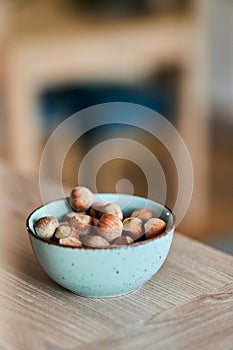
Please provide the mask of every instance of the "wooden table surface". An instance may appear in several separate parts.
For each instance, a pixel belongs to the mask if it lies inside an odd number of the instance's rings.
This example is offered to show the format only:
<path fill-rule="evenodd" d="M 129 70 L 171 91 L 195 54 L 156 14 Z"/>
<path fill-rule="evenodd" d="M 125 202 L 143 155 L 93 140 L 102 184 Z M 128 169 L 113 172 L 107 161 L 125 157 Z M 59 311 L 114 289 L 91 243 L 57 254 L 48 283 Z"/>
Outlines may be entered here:
<path fill-rule="evenodd" d="M 0 162 L 0 201 L 1 205 L 0 216 L 1 237 L 0 254 L 0 349 L 50 349 L 148 349 L 233 349 L 233 258 L 202 244 L 176 233 L 169 256 L 161 270 L 146 284 L 133 293 L 122 297 L 110 299 L 90 299 L 77 296 L 57 285 L 47 276 L 37 262 L 30 246 L 25 226 L 26 217 L 30 211 L 40 204 L 40 198 L 37 180 L 24 177 L 18 174 L 10 167 Z M 53 187 L 52 183 L 50 188 L 52 196 Z"/>

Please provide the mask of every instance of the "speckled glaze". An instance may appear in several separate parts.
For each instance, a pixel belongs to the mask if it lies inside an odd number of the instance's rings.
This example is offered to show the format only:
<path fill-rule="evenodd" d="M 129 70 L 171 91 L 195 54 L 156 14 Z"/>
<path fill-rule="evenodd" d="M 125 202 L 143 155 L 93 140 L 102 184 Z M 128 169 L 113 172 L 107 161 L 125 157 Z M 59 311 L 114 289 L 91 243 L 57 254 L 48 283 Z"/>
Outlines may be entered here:
<path fill-rule="evenodd" d="M 56 243 L 46 241 L 35 234 L 34 227 L 34 222 L 43 216 L 50 215 L 56 216 L 59 219 L 71 210 L 70 209 L 67 199 L 63 199 L 51 202 L 46 205 L 35 210 L 27 219 L 27 228 L 33 250 L 39 262 L 48 275 L 60 285 L 81 296 L 99 298 L 115 297 L 131 292 L 150 279 L 160 268 L 164 262 L 168 254 L 172 241 L 174 230 L 173 216 L 169 210 L 160 204 L 150 200 L 140 197 L 125 195 L 105 194 L 96 194 L 94 200 L 95 201 L 117 202 L 123 209 L 125 217 L 134 210 L 141 207 L 146 207 L 154 211 L 155 215 L 159 216 L 167 221 L 167 232 L 153 239 L 136 243 L 126 246 L 94 249 L 92 248 L 75 248 L 60 246 Z"/>

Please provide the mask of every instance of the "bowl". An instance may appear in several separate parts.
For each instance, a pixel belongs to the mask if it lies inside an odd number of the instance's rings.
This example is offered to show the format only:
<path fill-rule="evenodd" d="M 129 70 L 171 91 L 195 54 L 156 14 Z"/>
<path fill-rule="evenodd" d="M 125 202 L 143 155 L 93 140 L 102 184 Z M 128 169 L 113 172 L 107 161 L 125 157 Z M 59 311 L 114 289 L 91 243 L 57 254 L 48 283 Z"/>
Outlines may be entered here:
<path fill-rule="evenodd" d="M 31 244 L 35 255 L 38 261 L 46 273 L 57 283 L 67 289 L 81 296 L 96 298 L 106 298 L 119 296 L 131 292 L 149 280 L 162 266 L 168 254 L 172 242 L 174 231 L 174 217 L 170 210 L 158 203 L 142 197 L 120 194 L 103 194 L 94 194 L 94 202 L 102 200 L 108 203 L 115 202 L 121 206 L 124 216 L 129 216 L 132 211 L 136 209 L 145 207 L 153 211 L 155 216 L 159 217 L 166 221 L 167 225 L 165 233 L 160 234 L 154 238 L 138 242 L 125 246 L 103 248 L 75 247 L 62 246 L 55 242 L 48 241 L 40 237 L 35 233 L 34 226 L 35 222 L 41 217 L 49 215 L 55 216 L 59 220 L 66 214 L 71 211 L 67 198 L 56 200 L 38 208 L 30 214 L 27 220 L 27 228 Z"/>

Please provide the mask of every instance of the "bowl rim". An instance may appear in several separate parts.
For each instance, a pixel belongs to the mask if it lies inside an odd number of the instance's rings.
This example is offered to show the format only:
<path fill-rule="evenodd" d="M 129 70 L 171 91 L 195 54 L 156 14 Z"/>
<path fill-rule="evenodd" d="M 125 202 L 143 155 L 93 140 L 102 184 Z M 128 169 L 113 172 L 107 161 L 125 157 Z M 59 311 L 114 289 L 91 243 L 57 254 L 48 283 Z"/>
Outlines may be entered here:
<path fill-rule="evenodd" d="M 65 197 L 56 199 L 48 202 L 42 205 L 41 205 L 32 211 L 28 216 L 26 220 L 26 227 L 27 231 L 31 236 L 40 241 L 49 245 L 56 246 L 62 248 L 70 249 L 85 250 L 93 250 L 98 251 L 103 250 L 122 249 L 126 249 L 144 245 L 151 242 L 159 239 L 167 235 L 172 231 L 175 230 L 175 216 L 172 211 L 168 207 L 164 205 L 159 202 L 153 200 L 142 196 L 132 196 L 134 197 L 148 199 L 168 210 L 172 216 L 173 220 L 173 224 L 167 229 L 163 232 L 154 237 L 140 241 L 134 242 L 130 244 L 126 245 L 122 245 L 118 246 L 114 245 L 107 247 L 97 247 L 99 248 L 83 246 L 81 247 L 77 247 L 62 245 L 57 242 L 48 240 L 37 235 L 32 231 L 29 225 L 30 220 L 34 213 L 48 204 L 63 200 L 65 200 L 69 202 L 69 197 Z M 115 193 L 99 193 L 102 194 L 115 195 Z"/>

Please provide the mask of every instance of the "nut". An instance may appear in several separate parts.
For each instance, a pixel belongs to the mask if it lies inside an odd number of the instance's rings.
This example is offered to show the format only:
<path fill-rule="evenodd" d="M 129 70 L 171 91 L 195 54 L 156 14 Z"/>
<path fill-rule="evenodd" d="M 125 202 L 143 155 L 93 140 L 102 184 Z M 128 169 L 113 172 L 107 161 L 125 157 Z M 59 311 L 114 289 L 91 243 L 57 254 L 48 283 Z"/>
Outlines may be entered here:
<path fill-rule="evenodd" d="M 34 225 L 35 230 L 38 235 L 39 236 L 46 239 L 50 239 L 54 234 L 59 224 L 58 220 L 55 217 L 51 216 L 45 216 L 36 221 L 35 226 Z"/>
<path fill-rule="evenodd" d="M 61 225 L 65 226 L 69 226 L 69 222 L 67 221 L 63 221 L 59 222 L 59 227 Z"/>
<path fill-rule="evenodd" d="M 150 219 L 154 217 L 154 213 L 150 210 L 145 208 L 141 208 L 141 209 L 134 210 L 131 214 L 131 217 L 136 217 L 140 219 L 145 223 L 146 222 Z"/>
<path fill-rule="evenodd" d="M 62 223 L 61 222 L 55 232 L 55 237 L 59 239 L 62 238 L 68 237 L 69 236 L 71 232 L 71 228 L 67 222 L 67 224 L 63 222 Z"/>
<path fill-rule="evenodd" d="M 79 237 L 78 230 L 73 226 L 71 226 L 71 231 L 69 237 L 70 238 L 79 239 Z"/>
<path fill-rule="evenodd" d="M 64 222 L 70 222 L 70 220 L 72 217 L 76 217 L 80 215 L 81 214 L 86 214 L 86 211 L 78 212 L 70 211 L 72 212 L 70 212 L 65 215 L 64 216 L 63 218 Z"/>
<path fill-rule="evenodd" d="M 126 236 L 121 236 L 117 238 L 110 244 L 118 246 L 127 245 L 134 242 L 134 241 L 130 236 L 124 235 Z"/>
<path fill-rule="evenodd" d="M 114 203 L 108 203 L 110 204 L 106 204 L 103 209 L 104 213 L 116 215 L 120 220 L 123 220 L 123 214 L 121 209 L 120 206 Z"/>
<path fill-rule="evenodd" d="M 82 243 L 77 239 L 72 237 L 67 237 L 59 239 L 59 244 L 61 245 L 73 247 L 82 247 Z"/>
<path fill-rule="evenodd" d="M 97 227 L 98 226 L 99 220 L 97 218 L 93 217 L 92 218 L 92 226 Z"/>
<path fill-rule="evenodd" d="M 97 203 L 93 203 L 89 209 L 89 215 L 98 219 L 102 216 L 104 212 L 103 208 L 105 207 L 106 203 L 104 202 L 95 202 Z"/>
<path fill-rule="evenodd" d="M 134 241 L 138 239 L 142 236 L 142 224 L 143 224 L 141 219 L 137 217 L 129 217 L 124 220 L 123 223 L 124 234 L 125 234 L 131 237 Z"/>
<path fill-rule="evenodd" d="M 73 216 L 70 221 L 72 227 L 74 227 L 77 231 L 80 236 L 85 235 L 89 233 L 92 225 L 94 225 L 94 218 L 91 217 L 91 216 L 84 214 L 80 214 L 76 216 Z"/>
<path fill-rule="evenodd" d="M 81 240 L 84 246 L 95 248 L 100 248 L 109 247 L 110 245 L 108 241 L 104 238 L 96 235 L 90 236 L 92 235 L 86 236 L 81 237 Z"/>
<path fill-rule="evenodd" d="M 162 220 L 157 218 L 153 218 L 149 220 L 145 223 L 145 235 L 147 239 L 153 238 L 154 237 L 165 231 L 166 227 L 166 223 Z"/>
<path fill-rule="evenodd" d="M 76 186 L 71 192 L 69 201 L 71 206 L 74 210 L 79 212 L 87 210 L 91 205 L 93 200 L 93 195 L 91 191 L 87 188 L 82 186 Z"/>
<path fill-rule="evenodd" d="M 121 220 L 116 216 L 111 214 L 104 214 L 101 218 L 98 225 L 97 230 L 99 235 L 104 238 L 109 242 L 113 241 L 115 239 L 120 236 L 123 228 L 123 224 Z"/>

